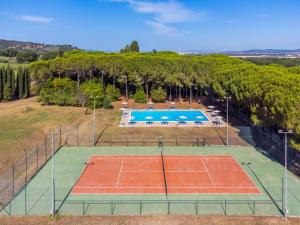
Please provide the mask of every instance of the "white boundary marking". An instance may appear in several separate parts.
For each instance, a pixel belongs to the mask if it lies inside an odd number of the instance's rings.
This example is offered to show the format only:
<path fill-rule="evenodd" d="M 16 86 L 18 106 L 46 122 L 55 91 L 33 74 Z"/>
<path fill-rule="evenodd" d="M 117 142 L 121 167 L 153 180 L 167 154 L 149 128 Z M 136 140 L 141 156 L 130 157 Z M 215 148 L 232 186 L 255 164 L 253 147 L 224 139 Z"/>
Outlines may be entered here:
<path fill-rule="evenodd" d="M 107 188 L 116 189 L 120 188 L 121 189 L 137 189 L 141 188 L 144 189 L 162 189 L 166 187 L 162 186 L 151 187 L 147 186 L 145 187 L 143 186 L 138 187 L 136 186 L 131 187 L 129 186 L 124 187 L 108 186 L 99 186 L 91 187 L 93 186 L 88 186 L 86 187 L 77 187 L 74 189 L 85 189 L 83 188 L 90 189 L 94 189 L 92 188 L 98 189 L 102 189 Z M 203 186 L 198 186 L 192 187 L 194 186 L 181 187 L 175 186 L 169 187 L 168 185 L 168 188 L 177 189 L 203 189 L 207 188 L 214 189 L 258 189 L 254 187 L 221 187 Z"/>
<path fill-rule="evenodd" d="M 216 187 L 215 183 L 214 183 L 212 178 L 211 177 L 209 172 L 206 166 L 204 159 L 201 159 L 205 169 L 212 184 L 214 188 Z"/>
<path fill-rule="evenodd" d="M 123 163 L 124 159 L 122 159 L 121 164 L 119 171 L 117 180 L 116 185 L 116 187 L 118 187 L 120 176 L 122 171 Z"/>

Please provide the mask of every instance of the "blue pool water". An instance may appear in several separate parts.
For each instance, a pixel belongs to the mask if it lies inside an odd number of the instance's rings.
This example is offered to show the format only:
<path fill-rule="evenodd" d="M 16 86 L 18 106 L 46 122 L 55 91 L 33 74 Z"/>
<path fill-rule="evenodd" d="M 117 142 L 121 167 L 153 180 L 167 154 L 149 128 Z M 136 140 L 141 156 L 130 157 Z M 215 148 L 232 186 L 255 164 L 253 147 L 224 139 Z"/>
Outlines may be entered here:
<path fill-rule="evenodd" d="M 193 122 L 197 121 L 202 122 L 209 121 L 205 114 L 199 110 L 132 110 L 130 116 L 130 121 L 137 122 L 148 122 L 146 121 L 160 122 L 164 121 L 171 122 L 184 121 L 189 122 Z"/>

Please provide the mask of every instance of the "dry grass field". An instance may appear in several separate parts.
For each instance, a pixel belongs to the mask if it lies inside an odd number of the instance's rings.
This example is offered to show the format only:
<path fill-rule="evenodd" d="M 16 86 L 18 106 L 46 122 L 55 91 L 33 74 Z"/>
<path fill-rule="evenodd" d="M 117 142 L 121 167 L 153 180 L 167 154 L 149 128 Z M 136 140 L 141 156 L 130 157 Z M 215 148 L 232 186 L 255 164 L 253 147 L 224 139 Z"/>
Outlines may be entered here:
<path fill-rule="evenodd" d="M 81 135 L 90 136 L 92 116 L 91 111 L 81 107 L 44 106 L 38 102 L 36 97 L 5 103 L 0 103 L 0 135 L 0 169 L 6 165 L 9 165 L 23 155 L 25 151 L 29 151 L 35 147 L 36 143 L 40 142 L 50 129 L 62 125 L 63 131 L 70 130 L 76 124 L 80 124 Z M 200 137 L 209 138 L 217 140 L 216 144 L 225 144 L 226 128 L 209 128 L 205 127 L 199 128 L 166 128 L 152 127 L 122 128 L 118 126 L 121 114 L 120 110 L 121 106 L 121 102 L 115 102 L 113 110 L 98 109 L 96 115 L 96 122 L 97 134 L 104 138 L 106 137 L 123 138 L 157 138 L 160 136 L 164 138 L 183 138 Z M 192 107 L 195 109 L 203 109 L 204 105 L 195 103 L 190 106 L 186 101 L 185 103 L 176 104 L 177 108 L 188 109 Z M 233 139 L 237 144 L 244 143 L 238 137 L 238 130 L 231 128 L 230 135 L 234 137 Z M 129 101 L 129 107 L 142 109 L 147 107 L 145 104 L 137 104 Z M 155 108 L 167 108 L 168 104 L 155 104 Z"/>
<path fill-rule="evenodd" d="M 0 217 L 0 221 L 1 225 L 242 225 L 300 225 L 300 218 L 290 218 L 287 220 L 281 217 L 267 217 L 223 216 L 211 215 L 205 216 L 163 215 L 154 215 L 152 216 L 101 216 L 103 217 L 91 216 L 80 217 L 72 216 L 64 216 L 53 219 L 49 217 Z"/>

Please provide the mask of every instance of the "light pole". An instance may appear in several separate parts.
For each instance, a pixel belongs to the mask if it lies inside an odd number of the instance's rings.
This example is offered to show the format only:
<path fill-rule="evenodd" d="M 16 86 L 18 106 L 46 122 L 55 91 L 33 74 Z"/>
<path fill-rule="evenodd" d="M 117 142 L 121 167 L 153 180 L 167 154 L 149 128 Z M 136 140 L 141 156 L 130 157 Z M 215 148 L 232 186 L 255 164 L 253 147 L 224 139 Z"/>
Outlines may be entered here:
<path fill-rule="evenodd" d="M 96 116 L 95 112 L 96 108 L 96 98 L 98 98 L 98 96 L 91 96 L 92 99 L 93 97 L 93 119 L 92 134 L 92 138 L 93 136 L 92 143 L 93 141 L 92 146 L 95 146 L 95 131 L 96 127 L 95 129 L 96 120 Z"/>
<path fill-rule="evenodd" d="M 228 96 L 223 97 L 226 99 L 226 125 L 227 123 L 226 128 L 226 147 L 230 146 L 229 145 L 229 99 L 232 99 L 230 98 L 232 97 Z"/>
<path fill-rule="evenodd" d="M 278 133 L 280 134 L 284 134 L 285 144 L 285 166 L 284 181 L 285 185 L 284 192 L 284 216 L 287 217 L 288 213 L 288 189 L 287 172 L 287 135 L 289 134 L 293 134 L 293 131 L 291 130 L 279 130 Z"/>

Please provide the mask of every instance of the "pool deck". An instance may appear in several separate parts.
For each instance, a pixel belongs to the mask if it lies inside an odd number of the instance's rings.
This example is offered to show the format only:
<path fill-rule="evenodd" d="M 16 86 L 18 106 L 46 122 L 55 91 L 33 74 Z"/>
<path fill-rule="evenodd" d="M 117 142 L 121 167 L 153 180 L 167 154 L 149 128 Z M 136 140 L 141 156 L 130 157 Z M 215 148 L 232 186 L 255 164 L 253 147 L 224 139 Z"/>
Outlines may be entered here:
<path fill-rule="evenodd" d="M 227 125 L 223 118 L 221 121 L 221 123 L 217 124 L 214 123 L 214 118 L 211 114 L 211 110 L 201 110 L 209 120 L 210 121 L 204 121 L 200 124 L 195 124 L 195 122 L 187 122 L 184 124 L 180 124 L 177 122 L 169 122 L 165 124 L 163 126 L 161 122 L 154 122 L 151 124 L 147 124 L 144 122 L 136 122 L 132 124 L 130 122 L 130 112 L 133 110 L 137 110 L 135 109 L 123 108 L 119 109 L 123 112 L 120 120 L 119 127 L 226 127 Z M 198 109 L 189 109 L 192 110 L 200 110 Z M 168 110 L 170 109 L 166 109 L 164 110 Z M 157 109 L 152 109 L 155 110 Z"/>

